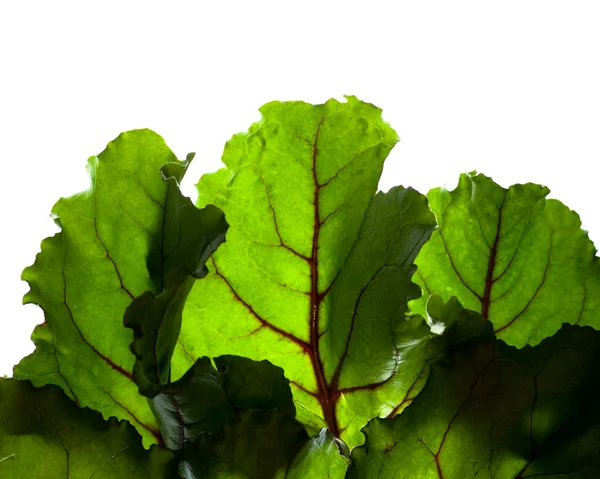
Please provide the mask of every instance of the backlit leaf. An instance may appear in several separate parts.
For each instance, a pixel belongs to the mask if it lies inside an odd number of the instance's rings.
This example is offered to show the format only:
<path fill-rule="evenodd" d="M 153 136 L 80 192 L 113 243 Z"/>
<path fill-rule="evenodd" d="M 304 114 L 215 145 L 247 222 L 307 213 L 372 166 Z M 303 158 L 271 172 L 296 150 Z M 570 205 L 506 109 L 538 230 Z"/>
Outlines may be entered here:
<path fill-rule="evenodd" d="M 413 260 L 436 224 L 424 197 L 411 189 L 397 187 L 386 193 L 375 194 L 385 158 L 399 138 L 382 118 L 380 109 L 349 96 L 346 104 L 334 100 L 315 106 L 299 102 L 271 103 L 261 107 L 263 118 L 246 133 L 235 135 L 227 144 L 222 160 L 228 167 L 199 181 L 199 206 L 213 203 L 223 210 L 230 225 L 226 243 L 210 258 L 208 276 L 194 284 L 184 309 L 180 346 L 175 350 L 175 365 L 186 351 L 194 357 L 236 354 L 259 360 L 266 359 L 284 369 L 292 387 L 298 418 L 316 434 L 323 426 L 353 447 L 362 441 L 360 430 L 372 417 L 389 415 L 396 406 L 391 399 L 408 390 L 422 368 L 422 359 L 412 360 L 413 353 L 431 334 L 426 326 L 407 343 L 401 335 L 406 326 L 407 301 L 418 297 L 420 289 L 409 280 L 414 272 Z"/>
<path fill-rule="evenodd" d="M 458 187 L 452 191 L 437 187 L 428 193 L 428 199 L 439 223 L 439 228 L 420 252 L 416 260 L 418 269 L 413 279 L 422 286 L 425 296 L 410 303 L 411 310 L 423 314 L 428 293 L 437 293 L 445 300 L 455 295 L 465 307 L 481 313 L 484 318 L 491 321 L 499 338 L 514 346 L 534 345 L 557 332 L 563 322 L 600 329 L 600 261 L 595 255 L 595 249 L 581 225 L 578 215 L 557 200 L 545 198 L 550 190 L 535 184 L 515 185 L 505 190 L 483 174 L 461 175 Z"/>
<path fill-rule="evenodd" d="M 186 253 L 186 245 L 179 243 L 178 208 L 182 201 L 177 182 L 181 179 L 187 167 L 187 163 L 179 163 L 161 138 L 150 130 L 135 130 L 121 135 L 98 156 L 89 158 L 88 168 L 92 181 L 88 191 L 58 201 L 52 211 L 62 231 L 42 242 L 42 251 L 37 255 L 35 264 L 25 269 L 22 276 L 31 287 L 23 302 L 39 304 L 44 310 L 45 322 L 35 328 L 32 338 L 36 346 L 34 353 L 21 361 L 14 369 L 15 378 L 30 379 L 34 385 L 57 384 L 81 406 L 86 406 L 101 412 L 105 418 L 112 416 L 130 421 L 142 435 L 146 446 L 160 441 L 157 425 L 146 399 L 139 395 L 132 373 L 135 358 L 129 350 L 131 331 L 123 327 L 124 312 L 133 299 L 146 291 L 156 294 L 161 291 L 171 263 L 180 261 L 178 255 Z M 163 175 L 171 177 L 168 181 L 163 180 Z"/>

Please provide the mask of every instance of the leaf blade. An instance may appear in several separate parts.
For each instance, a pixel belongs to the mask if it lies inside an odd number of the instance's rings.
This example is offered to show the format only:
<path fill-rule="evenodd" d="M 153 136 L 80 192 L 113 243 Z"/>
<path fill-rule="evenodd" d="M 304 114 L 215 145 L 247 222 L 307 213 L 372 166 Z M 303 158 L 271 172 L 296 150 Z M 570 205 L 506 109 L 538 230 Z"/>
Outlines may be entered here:
<path fill-rule="evenodd" d="M 161 170 L 164 164 L 179 180 L 188 165 L 177 160 L 162 138 L 150 130 L 135 130 L 121 134 L 99 156 L 89 158 L 88 169 L 93 183 L 87 191 L 58 201 L 52 211 L 62 231 L 45 240 L 34 264 L 24 270 L 22 277 L 31 286 L 23 302 L 38 304 L 44 311 L 46 322 L 35 328 L 32 336 L 36 349 L 33 354 L 23 359 L 14 369 L 14 377 L 32 379 L 34 385 L 57 384 L 73 399 L 80 404 L 102 412 L 106 418 L 112 416 L 130 420 L 142 435 L 146 446 L 160 441 L 156 422 L 145 398 L 139 397 L 132 373 L 134 358 L 129 352 L 130 332 L 122 326 L 124 312 L 133 299 L 145 291 L 159 292 L 163 286 L 166 252 L 164 248 L 170 241 L 164 230 L 169 197 L 178 186 L 176 182 L 163 181 Z"/>
<path fill-rule="evenodd" d="M 482 174 L 461 175 L 458 187 L 452 192 L 439 187 L 427 193 L 431 206 L 441 225 L 415 259 L 419 270 L 413 279 L 427 292 L 439 294 L 445 300 L 455 295 L 466 308 L 479 312 L 493 323 L 496 333 L 509 344 L 520 347 L 538 344 L 541 340 L 554 334 L 564 322 L 600 328 L 600 261 L 595 256 L 595 248 L 583 229 L 578 216 L 557 200 L 545 198 L 550 190 L 535 184 L 517 185 L 504 189 Z M 426 297 L 411 302 L 410 308 L 420 314 L 424 313 Z"/>
<path fill-rule="evenodd" d="M 600 458 L 596 444 L 600 426 L 597 403 L 600 398 L 599 373 L 597 366 L 600 334 L 589 327 L 582 328 L 566 325 L 554 336 L 545 340 L 537 346 L 516 349 L 491 336 L 491 324 L 487 323 L 487 333 L 451 348 L 445 358 L 438 359 L 423 390 L 402 415 L 392 420 L 374 419 L 365 430 L 368 439 L 365 446 L 355 449 L 352 458 L 356 467 L 348 477 L 410 478 L 418 471 L 422 478 L 520 478 L 540 475 L 578 478 L 592 477 L 598 473 Z"/>
<path fill-rule="evenodd" d="M 237 354 L 259 360 L 265 358 L 284 368 L 292 386 L 299 420 L 315 433 L 325 426 L 353 446 L 363 440 L 359 430 L 372 415 L 388 414 L 391 409 L 383 392 L 361 402 L 370 408 L 368 414 L 343 415 L 343 387 L 347 396 L 357 393 L 348 389 L 359 384 L 343 363 L 358 367 L 361 336 L 347 334 L 369 320 L 353 316 L 354 302 L 359 303 L 372 277 L 353 279 L 352 260 L 360 264 L 360 252 L 370 254 L 369 274 L 377 276 L 379 268 L 387 271 L 375 280 L 381 299 L 396 285 L 399 292 L 379 305 L 368 293 L 369 301 L 381 309 L 386 333 L 370 335 L 385 346 L 368 348 L 381 382 L 396 374 L 375 358 L 385 356 L 383 363 L 395 362 L 395 339 L 387 333 L 393 323 L 402 321 L 407 299 L 418 296 L 418 288 L 410 284 L 412 258 L 436 224 L 424 198 L 413 190 L 400 188 L 374 197 L 384 160 L 398 136 L 381 118 L 381 110 L 349 96 L 346 105 L 332 100 L 316 107 L 299 102 L 271 103 L 261 109 L 264 118 L 245 134 L 235 135 L 226 146 L 223 159 L 228 168 L 203 177 L 199 185 L 199 206 L 213 203 L 224 210 L 230 226 L 227 241 L 210 260 L 208 277 L 195 283 L 183 312 L 182 343 L 191 356 Z M 374 245 L 369 249 L 369 235 L 373 235 L 386 250 L 378 254 Z M 344 281 L 352 286 L 353 299 L 334 283 Z M 399 377 L 389 387 L 409 389 L 410 384 Z M 398 266 L 385 268 L 387 258 Z M 379 216 L 393 219 L 390 227 Z M 174 355 L 183 357 L 182 347 L 178 347 Z M 339 424 L 338 413 L 346 423 Z M 421 334 L 429 337 L 428 327 Z"/>
<path fill-rule="evenodd" d="M 112 419 L 104 421 L 99 413 L 85 408 L 78 408 L 57 386 L 49 385 L 35 389 L 28 381 L 0 378 L 0 473 L 4 477 L 27 477 L 33 479 L 62 479 L 66 477 L 73 479 L 97 479 L 123 477 L 154 479 L 171 478 L 176 472 L 177 464 L 172 453 L 154 446 L 148 451 L 143 448 L 141 437 L 129 423 Z"/>

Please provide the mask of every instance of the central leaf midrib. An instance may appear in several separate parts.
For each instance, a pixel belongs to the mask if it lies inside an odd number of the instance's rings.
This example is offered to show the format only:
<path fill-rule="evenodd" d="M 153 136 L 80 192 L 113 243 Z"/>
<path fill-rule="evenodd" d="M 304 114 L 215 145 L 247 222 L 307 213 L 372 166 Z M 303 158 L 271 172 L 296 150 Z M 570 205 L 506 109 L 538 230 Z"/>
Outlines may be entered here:
<path fill-rule="evenodd" d="M 318 394 L 317 398 L 321 406 L 326 424 L 328 428 L 334 437 L 339 437 L 339 430 L 335 410 L 335 403 L 332 392 L 325 377 L 319 350 L 319 330 L 320 308 L 324 295 L 319 294 L 318 285 L 318 246 L 321 221 L 320 217 L 319 196 L 321 186 L 318 180 L 317 172 L 318 142 L 320 130 L 325 118 L 324 116 L 318 125 L 312 148 L 312 175 L 314 187 L 313 205 L 314 209 L 313 237 L 311 255 L 309 263 L 311 272 L 311 287 L 309 316 L 310 332 L 310 356 L 317 383 Z"/>
<path fill-rule="evenodd" d="M 489 310 L 491 303 L 491 298 L 492 288 L 494 284 L 501 276 L 495 278 L 493 277 L 494 273 L 501 228 L 502 220 L 502 211 L 504 204 L 503 202 L 498 211 L 498 218 L 495 238 L 490 251 L 486 276 L 485 281 L 484 294 L 481 299 L 482 309 L 482 317 L 487 320 L 489 315 Z"/>

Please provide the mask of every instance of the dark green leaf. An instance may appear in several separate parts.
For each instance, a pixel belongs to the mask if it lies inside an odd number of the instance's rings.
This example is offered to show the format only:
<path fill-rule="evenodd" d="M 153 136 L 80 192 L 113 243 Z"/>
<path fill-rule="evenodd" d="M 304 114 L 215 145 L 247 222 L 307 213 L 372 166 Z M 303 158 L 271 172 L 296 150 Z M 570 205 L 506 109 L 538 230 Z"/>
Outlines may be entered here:
<path fill-rule="evenodd" d="M 182 476 L 190 479 L 220 477 L 272 478 L 284 472 L 293 456 L 308 440 L 304 427 L 294 419 L 295 411 L 288 380 L 284 378 L 282 370 L 265 361 L 258 362 L 236 356 L 223 356 L 215 359 L 216 370 L 208 358 L 202 358 L 178 381 L 162 387 L 160 392 L 151 399 L 167 447 L 179 451 L 180 465 L 179 471 Z"/>
<path fill-rule="evenodd" d="M 365 445 L 354 450 L 352 457 L 355 466 L 350 477 L 398 479 L 409 478 L 477 479 L 543 477 L 578 479 L 600 477 L 600 367 L 600 334 L 589 327 L 581 328 L 565 325 L 556 335 L 545 340 L 536 347 L 527 346 L 520 350 L 507 345 L 502 341 L 482 338 L 464 342 L 452 348 L 444 359 L 434 364 L 428 381 L 422 392 L 401 415 L 392 420 L 374 420 L 364 429 L 368 439 Z M 492 328 L 488 322 L 488 337 Z"/>
<path fill-rule="evenodd" d="M 222 356 L 214 359 L 215 365 L 221 373 L 222 383 L 231 402 L 235 405 L 236 409 L 279 410 L 294 415 L 295 411 L 289 380 L 285 377 L 282 369 L 273 365 L 267 361 L 253 361 L 243 357 L 231 356 Z"/>
<path fill-rule="evenodd" d="M 197 209 L 188 198 L 183 196 L 174 183 L 167 204 L 170 210 L 166 211 L 165 239 L 176 239 L 164 267 L 169 267 L 163 291 L 156 297 L 150 290 L 144 293 L 133 301 L 125 312 L 124 325 L 133 329 L 135 340 L 130 346 L 137 359 L 133 371 L 133 378 L 139 386 L 141 394 L 150 397 L 158 393 L 160 387 L 170 381 L 172 356 L 180 334 L 182 310 L 195 278 L 202 278 L 207 272 L 205 264 L 207 259 L 224 239 L 227 226 L 222 212 L 212 205 L 201 210 Z M 190 359 L 187 355 L 180 359 L 189 363 Z M 171 176 L 167 181 L 176 181 Z"/>
<path fill-rule="evenodd" d="M 161 432 L 167 447 L 173 450 L 180 450 L 186 442 L 194 441 L 203 433 L 217 434 L 227 420 L 236 416 L 236 409 L 227 396 L 227 391 L 223 386 L 222 373 L 215 370 L 208 358 L 202 358 L 179 380 L 168 385 L 162 386 L 160 391 L 151 400 L 152 407 L 158 420 Z"/>
<path fill-rule="evenodd" d="M 600 329 L 600 261 L 595 255 L 595 249 L 581 225 L 578 215 L 555 199 L 544 199 L 550 190 L 535 184 L 517 185 L 504 189 L 482 174 L 461 175 L 458 187 L 452 191 L 441 188 L 432 189 L 428 195 L 430 204 L 438 219 L 439 228 L 420 252 L 415 262 L 418 267 L 414 280 L 421 285 L 425 292 L 438 294 L 445 300 L 455 295 L 466 308 L 479 312 L 492 322 L 499 338 L 514 346 L 535 345 L 558 330 L 564 322 Z M 410 307 L 420 314 L 424 313 L 427 293 L 422 298 L 411 302 Z"/>
<path fill-rule="evenodd" d="M 103 420 L 100 414 L 87 408 L 78 408 L 57 386 L 49 385 L 35 389 L 28 380 L 0 379 L 0 477 L 8 479 L 16 478 L 39 479 L 112 479 L 118 478 L 137 479 L 172 479 L 176 477 L 177 463 L 172 453 L 153 445 L 149 451 L 142 446 L 142 438 L 129 423 L 112 418 L 107 421 Z"/>
<path fill-rule="evenodd" d="M 202 358 L 178 381 L 162 387 L 159 393 L 152 398 L 153 409 L 158 419 L 166 445 L 173 450 L 179 450 L 188 442 L 194 442 L 203 434 L 218 434 L 226 422 L 237 417 L 238 411 L 248 410 L 279 411 L 294 417 L 295 412 L 288 380 L 284 376 L 281 368 L 276 367 L 266 361 L 258 362 L 245 358 L 232 356 L 224 356 L 215 359 L 216 370 L 208 358 Z"/>
<path fill-rule="evenodd" d="M 187 479 L 239 478 L 260 479 L 272 479 L 283 476 L 289 462 L 297 451 L 307 440 L 306 433 L 302 425 L 295 421 L 294 416 L 282 411 L 246 410 L 240 412 L 236 418 L 227 422 L 219 435 L 204 434 L 194 443 L 188 443 L 183 451 L 179 474 Z"/>

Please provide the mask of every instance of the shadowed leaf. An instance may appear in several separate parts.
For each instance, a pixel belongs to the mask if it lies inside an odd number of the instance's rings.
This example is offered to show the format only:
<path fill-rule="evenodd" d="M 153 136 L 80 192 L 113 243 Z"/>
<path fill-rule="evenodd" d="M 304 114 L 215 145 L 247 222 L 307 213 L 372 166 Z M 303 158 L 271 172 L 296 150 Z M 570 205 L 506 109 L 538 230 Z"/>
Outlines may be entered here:
<path fill-rule="evenodd" d="M 78 408 L 57 386 L 49 385 L 36 389 L 27 381 L 0 378 L 0 477 L 6 478 L 51 479 L 113 479 L 117 478 L 144 479 L 172 479 L 176 477 L 177 463 L 172 452 L 154 446 L 149 450 L 144 450 L 141 437 L 129 423 L 112 418 L 107 421 L 103 420 L 100 414 L 87 408 Z"/>
<path fill-rule="evenodd" d="M 137 360 L 133 369 L 133 376 L 140 389 L 141 394 L 151 397 L 160 390 L 160 386 L 169 382 L 171 378 L 172 356 L 180 334 L 182 309 L 195 279 L 204 277 L 207 272 L 205 264 L 207 259 L 224 240 L 227 227 L 223 214 L 218 208 L 210 205 L 200 211 L 174 186 L 168 204 L 170 208 L 166 215 L 165 237 L 177 240 L 165 265 L 166 277 L 163 291 L 156 297 L 151 291 L 147 291 L 133 301 L 125 312 L 124 325 L 134 331 L 134 340 L 130 347 Z M 189 356 L 182 356 L 181 360 L 187 364 L 190 360 Z M 167 181 L 176 181 L 171 176 Z"/>
<path fill-rule="evenodd" d="M 354 450 L 352 457 L 354 465 L 350 478 L 411 479 L 415 477 L 439 479 L 491 479 L 547 477 L 577 479 L 597 477 L 600 473 L 600 411 L 598 407 L 600 399 L 600 333 L 588 327 L 582 328 L 566 325 L 557 334 L 534 347 L 527 346 L 520 350 L 507 345 L 501 340 L 488 339 L 484 336 L 453 347 L 442 360 L 434 364 L 428 381 L 422 392 L 401 415 L 392 420 L 375 419 L 365 429 L 367 440 L 365 445 Z M 492 324 L 487 323 L 489 338 Z"/>
<path fill-rule="evenodd" d="M 245 410 L 240 412 L 235 419 L 228 421 L 221 432 L 216 435 L 203 434 L 195 443 L 188 444 L 182 452 L 182 460 L 179 471 L 180 475 L 187 479 L 248 478 L 257 479 L 273 479 L 283 477 L 288 464 L 296 452 L 307 440 L 306 433 L 302 425 L 295 421 L 293 415 L 280 411 Z"/>
<path fill-rule="evenodd" d="M 245 410 L 280 411 L 294 418 L 295 412 L 288 380 L 284 376 L 281 368 L 276 367 L 266 361 L 258 362 L 245 358 L 232 356 L 215 357 L 216 370 L 208 358 L 202 358 L 179 380 L 161 387 L 159 392 L 151 398 L 152 405 L 159 422 L 166 446 L 174 450 L 180 450 L 186 443 L 195 441 L 203 434 L 218 434 L 228 420 L 236 418 L 239 412 Z"/>

